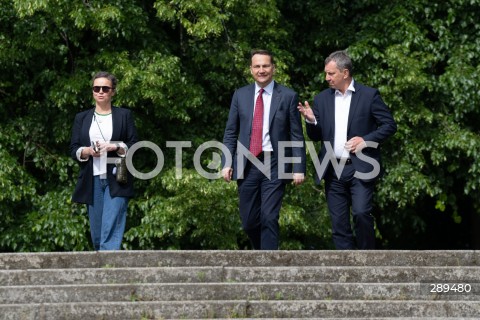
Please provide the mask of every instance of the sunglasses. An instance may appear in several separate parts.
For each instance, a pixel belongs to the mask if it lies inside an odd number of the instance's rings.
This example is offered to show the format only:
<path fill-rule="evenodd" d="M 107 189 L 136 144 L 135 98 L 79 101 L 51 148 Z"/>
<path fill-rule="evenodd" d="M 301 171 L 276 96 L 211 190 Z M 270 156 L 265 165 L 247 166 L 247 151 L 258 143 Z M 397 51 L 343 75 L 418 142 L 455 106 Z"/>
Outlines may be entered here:
<path fill-rule="evenodd" d="M 101 89 L 104 93 L 108 93 L 112 88 L 108 86 L 93 86 L 93 92 L 98 93 L 99 93 Z"/>

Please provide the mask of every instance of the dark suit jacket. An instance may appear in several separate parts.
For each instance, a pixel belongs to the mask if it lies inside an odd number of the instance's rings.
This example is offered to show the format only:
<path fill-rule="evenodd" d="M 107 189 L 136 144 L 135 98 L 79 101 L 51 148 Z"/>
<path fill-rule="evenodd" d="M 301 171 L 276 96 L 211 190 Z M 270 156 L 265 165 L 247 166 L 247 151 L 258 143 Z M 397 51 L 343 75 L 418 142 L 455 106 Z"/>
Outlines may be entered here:
<path fill-rule="evenodd" d="M 301 163 L 294 163 L 292 172 L 292 164 L 286 164 L 284 173 L 305 173 L 306 169 L 306 159 L 305 148 L 301 117 L 297 109 L 298 101 L 298 95 L 292 90 L 275 82 L 272 95 L 269 118 L 270 122 L 269 132 L 273 150 L 273 156 L 279 156 L 279 141 L 297 141 L 302 142 L 302 147 L 290 148 L 285 148 L 285 155 L 288 157 L 301 157 Z M 233 96 L 230 109 L 229 116 L 224 134 L 223 143 L 228 149 L 233 158 L 233 168 L 234 170 L 233 179 L 237 179 L 237 175 L 238 169 L 236 164 L 237 140 L 247 149 L 249 149 L 255 99 L 255 84 L 253 83 L 236 90 Z M 223 158 L 223 168 L 225 165 L 225 158 Z"/>
<path fill-rule="evenodd" d="M 354 82 L 355 91 L 352 95 L 348 121 L 347 134 L 347 141 L 356 136 L 362 137 L 365 142 L 375 142 L 380 144 L 396 132 L 397 127 L 389 109 L 383 101 L 378 90 L 358 83 Z M 307 134 L 312 141 L 320 141 L 324 142 L 319 153 L 319 159 L 321 163 L 327 154 L 325 146 L 325 142 L 329 142 L 333 148 L 334 144 L 335 126 L 335 90 L 330 88 L 316 95 L 314 99 L 313 111 L 317 122 L 317 125 L 307 124 Z M 371 163 L 362 160 L 352 153 L 350 155 L 355 170 L 362 173 L 367 173 L 372 172 L 373 168 Z M 380 164 L 380 148 L 367 147 L 361 151 L 365 156 L 375 159 Z M 316 178 L 318 184 L 326 172 L 323 172 L 322 176 Z"/>
<path fill-rule="evenodd" d="M 93 204 L 93 160 L 91 156 L 86 162 L 79 162 L 76 156 L 78 148 L 92 145 L 91 144 L 89 133 L 94 113 L 94 108 L 78 113 L 75 118 L 72 130 L 70 149 L 71 157 L 79 163 L 80 167 L 80 171 L 74 192 L 72 198 L 74 202 L 89 204 Z M 112 136 L 111 141 L 119 141 L 124 142 L 129 148 L 138 141 L 137 136 L 136 129 L 131 111 L 124 108 L 112 107 Z M 113 175 L 113 170 L 114 164 L 107 164 L 107 176 L 111 197 L 117 196 L 130 197 L 134 196 L 133 185 L 133 177 L 129 172 L 127 184 L 119 184 L 116 180 L 116 176 Z M 118 157 L 117 152 L 109 152 L 107 157 Z"/>

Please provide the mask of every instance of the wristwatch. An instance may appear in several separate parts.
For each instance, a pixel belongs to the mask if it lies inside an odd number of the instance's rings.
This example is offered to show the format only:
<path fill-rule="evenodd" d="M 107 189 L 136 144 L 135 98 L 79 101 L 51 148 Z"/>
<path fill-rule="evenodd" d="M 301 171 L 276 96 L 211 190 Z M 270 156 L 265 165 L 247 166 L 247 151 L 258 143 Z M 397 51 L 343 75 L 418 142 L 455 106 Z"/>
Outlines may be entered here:
<path fill-rule="evenodd" d="M 120 144 L 118 143 L 114 144 L 116 145 L 116 150 L 114 151 L 118 152 L 120 148 Z"/>

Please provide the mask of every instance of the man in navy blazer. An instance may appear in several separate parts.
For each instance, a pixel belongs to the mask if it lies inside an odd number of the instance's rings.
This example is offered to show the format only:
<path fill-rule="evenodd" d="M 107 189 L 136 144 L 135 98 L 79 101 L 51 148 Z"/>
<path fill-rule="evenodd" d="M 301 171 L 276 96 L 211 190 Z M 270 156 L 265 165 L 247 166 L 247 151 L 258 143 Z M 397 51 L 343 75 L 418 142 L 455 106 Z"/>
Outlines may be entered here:
<path fill-rule="evenodd" d="M 375 249 L 374 219 L 371 213 L 375 182 L 381 174 L 380 152 L 379 145 L 396 132 L 397 127 L 390 111 L 382 99 L 378 90 L 355 82 L 352 76 L 352 61 L 345 51 L 338 51 L 331 54 L 325 61 L 325 77 L 330 87 L 315 96 L 312 109 L 306 101 L 304 106 L 300 102 L 298 109 L 307 122 L 307 134 L 312 141 L 323 141 L 319 155 L 319 162 L 327 161 L 326 170 L 317 170 L 316 182 L 320 183 L 321 178 L 325 179 L 325 192 L 332 223 L 333 241 L 337 249 Z M 350 221 L 350 208 L 353 219 L 354 233 Z"/>
<path fill-rule="evenodd" d="M 229 154 L 222 157 L 222 174 L 225 181 L 237 180 L 239 197 L 239 209 L 243 228 L 250 240 L 254 249 L 269 250 L 276 250 L 279 246 L 279 216 L 286 183 L 291 182 L 295 185 L 300 185 L 304 181 L 306 166 L 305 162 L 306 158 L 301 118 L 297 110 L 298 96 L 294 91 L 273 81 L 275 69 L 274 60 L 272 54 L 265 50 L 254 50 L 251 54 L 251 61 L 250 70 L 255 82 L 236 90 L 233 96 L 223 140 Z M 256 129 L 254 111 L 263 109 L 263 116 L 260 121 L 260 128 Z M 258 143 L 252 142 L 255 136 L 254 132 L 258 132 Z M 254 150 L 254 145 L 258 145 L 258 156 Z M 260 106 L 257 100 L 262 100 Z"/>

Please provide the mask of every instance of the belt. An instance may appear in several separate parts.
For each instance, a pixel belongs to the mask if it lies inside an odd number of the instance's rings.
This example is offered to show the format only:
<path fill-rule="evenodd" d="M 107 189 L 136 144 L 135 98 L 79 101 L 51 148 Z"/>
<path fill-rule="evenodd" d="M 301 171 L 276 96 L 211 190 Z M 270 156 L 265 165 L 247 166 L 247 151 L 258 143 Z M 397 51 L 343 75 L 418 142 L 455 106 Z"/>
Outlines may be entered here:
<path fill-rule="evenodd" d="M 353 163 L 352 162 L 351 158 L 343 159 L 338 158 L 336 159 L 339 164 L 341 160 L 342 162 L 342 160 L 345 161 L 345 165 L 349 165 Z"/>

